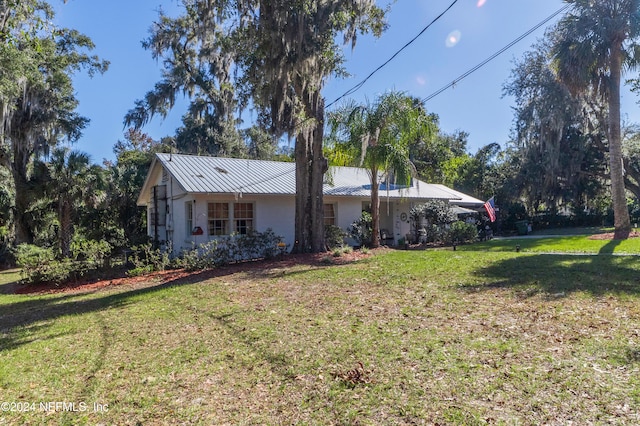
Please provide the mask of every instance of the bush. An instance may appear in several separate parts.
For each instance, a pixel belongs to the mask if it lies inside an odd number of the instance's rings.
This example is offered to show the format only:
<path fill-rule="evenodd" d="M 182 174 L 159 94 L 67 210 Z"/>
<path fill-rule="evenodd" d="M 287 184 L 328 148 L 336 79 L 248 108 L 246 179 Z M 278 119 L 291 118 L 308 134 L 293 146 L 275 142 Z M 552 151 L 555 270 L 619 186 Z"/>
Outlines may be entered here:
<path fill-rule="evenodd" d="M 335 225 L 325 225 L 325 241 L 326 245 L 330 250 L 336 248 L 342 248 L 345 244 L 344 240 L 347 235 L 341 228 Z"/>
<path fill-rule="evenodd" d="M 100 268 L 104 267 L 108 260 L 112 250 L 112 246 L 106 241 L 89 240 L 82 238 L 74 238 L 71 244 L 71 252 L 75 260 L 80 261 L 85 261 L 89 267 Z"/>
<path fill-rule="evenodd" d="M 133 248 L 133 253 L 131 260 L 135 268 L 129 272 L 129 275 L 139 275 L 150 272 L 157 271 L 163 271 L 172 264 L 169 253 L 171 252 L 170 247 L 166 250 L 154 249 L 151 243 L 147 243 Z"/>
<path fill-rule="evenodd" d="M 373 222 L 371 214 L 363 211 L 361 217 L 353 223 L 347 230 L 350 237 L 357 241 L 360 246 L 367 246 L 371 245 L 372 241 L 372 234 Z"/>
<path fill-rule="evenodd" d="M 217 267 L 231 263 L 264 258 L 266 259 L 275 257 L 280 251 L 278 244 L 283 238 L 278 236 L 269 228 L 264 232 L 250 231 L 246 234 L 237 234 L 208 241 L 182 253 L 179 264 L 189 270 L 197 270 Z"/>
<path fill-rule="evenodd" d="M 446 229 L 442 226 L 434 224 L 427 224 L 419 228 L 415 229 L 413 235 L 407 234 L 407 240 L 411 242 L 423 244 L 428 243 L 438 243 L 443 241 L 445 237 Z"/>
<path fill-rule="evenodd" d="M 423 204 L 415 206 L 412 208 L 409 214 L 411 225 L 413 232 L 413 237 L 415 242 L 436 242 L 440 240 L 444 237 L 444 231 L 441 230 L 441 226 L 456 222 L 457 216 L 447 201 L 443 200 L 429 200 Z M 422 226 L 423 219 L 427 222 L 425 226 Z"/>
<path fill-rule="evenodd" d="M 449 229 L 445 231 L 444 236 L 444 241 L 448 244 L 460 244 L 473 242 L 477 240 L 478 236 L 477 228 L 475 224 L 463 222 L 464 221 L 456 221 L 450 225 Z"/>
<path fill-rule="evenodd" d="M 75 262 L 70 259 L 56 260 L 54 250 L 50 248 L 44 248 L 28 244 L 20 244 L 16 250 L 16 260 L 18 265 L 22 270 L 22 283 L 31 283 L 50 282 L 55 284 L 59 284 L 72 279 L 76 279 L 86 274 L 89 269 L 83 262 Z"/>
<path fill-rule="evenodd" d="M 5 226 L 0 226 L 0 267 L 4 265 L 8 265 L 12 263 L 12 252 L 10 248 L 10 244 L 9 235 L 10 237 L 9 229 Z"/>

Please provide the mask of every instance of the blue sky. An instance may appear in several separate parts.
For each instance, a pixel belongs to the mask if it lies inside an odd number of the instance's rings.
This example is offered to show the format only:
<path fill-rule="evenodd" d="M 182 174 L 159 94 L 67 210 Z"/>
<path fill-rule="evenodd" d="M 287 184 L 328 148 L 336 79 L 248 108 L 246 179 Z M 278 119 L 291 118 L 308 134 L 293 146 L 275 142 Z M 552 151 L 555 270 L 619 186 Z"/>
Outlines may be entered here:
<path fill-rule="evenodd" d="M 74 79 L 77 96 L 80 101 L 79 113 L 92 120 L 82 138 L 74 147 L 90 154 L 94 162 L 100 163 L 104 158 L 113 159 L 113 145 L 124 137 L 123 116 L 160 78 L 161 67 L 141 45 L 161 7 L 169 15 L 179 14 L 179 0 L 112 0 L 108 2 L 81 0 L 53 1 L 57 11 L 56 24 L 76 29 L 92 38 L 96 46 L 93 53 L 111 62 L 110 69 L 104 74 L 91 78 L 79 73 Z M 452 81 L 564 6 L 562 0 L 460 0 L 450 11 L 391 62 L 369 80 L 352 98 L 360 102 L 371 101 L 378 95 L 392 89 L 406 92 L 416 97 L 425 98 Z M 487 143 L 498 142 L 503 146 L 508 141 L 513 118 L 513 99 L 502 96 L 502 88 L 512 69 L 514 59 L 519 58 L 545 32 L 542 28 L 479 70 L 428 102 L 427 109 L 439 115 L 441 127 L 446 132 L 464 130 L 470 134 L 468 150 L 474 153 Z M 330 78 L 323 91 L 327 103 L 333 101 L 364 78 L 387 59 L 451 4 L 452 0 L 397 0 L 392 6 L 388 16 L 389 30 L 378 39 L 368 36 L 360 37 L 355 49 L 345 48 L 346 68 L 352 77 L 345 79 Z M 141 129 L 155 139 L 174 134 L 187 103 L 183 102 L 164 120 L 157 118 Z M 640 121 L 637 95 L 624 92 L 622 101 L 623 115 L 632 122 Z M 252 120 L 252 113 L 248 110 L 242 114 L 245 121 Z M 388 3 L 379 1 L 381 7 Z"/>

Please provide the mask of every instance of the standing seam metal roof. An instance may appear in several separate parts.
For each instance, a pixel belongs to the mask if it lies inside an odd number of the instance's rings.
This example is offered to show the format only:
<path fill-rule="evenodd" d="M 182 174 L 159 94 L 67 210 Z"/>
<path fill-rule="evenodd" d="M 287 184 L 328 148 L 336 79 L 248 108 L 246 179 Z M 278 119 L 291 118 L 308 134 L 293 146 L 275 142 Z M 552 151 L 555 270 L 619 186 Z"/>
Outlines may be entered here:
<path fill-rule="evenodd" d="M 156 158 L 182 187 L 185 191 L 193 193 L 230 193 L 296 195 L 295 180 L 296 163 L 270 161 L 159 153 Z M 350 167 L 332 167 L 324 187 L 324 195 L 370 197 L 371 189 L 369 175 L 365 169 Z M 458 200 L 462 199 L 461 195 L 442 185 L 429 184 L 416 179 L 410 188 L 391 185 L 388 189 L 383 183 L 380 187 L 380 197 L 411 199 L 435 199 Z"/>

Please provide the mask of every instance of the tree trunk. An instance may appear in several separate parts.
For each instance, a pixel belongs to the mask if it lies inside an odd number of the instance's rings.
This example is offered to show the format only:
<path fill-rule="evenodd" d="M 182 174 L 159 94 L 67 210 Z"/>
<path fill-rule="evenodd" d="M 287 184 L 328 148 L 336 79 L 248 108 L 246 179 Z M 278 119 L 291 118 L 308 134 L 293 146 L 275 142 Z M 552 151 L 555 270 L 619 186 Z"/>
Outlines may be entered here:
<path fill-rule="evenodd" d="M 18 173 L 14 173 L 15 193 L 15 206 L 13 209 L 13 215 L 15 231 L 15 244 L 18 245 L 23 243 L 32 244 L 34 239 L 34 236 L 29 223 L 27 212 L 30 206 L 29 192 L 28 187 L 28 182 L 24 179 Z"/>
<path fill-rule="evenodd" d="M 26 152 L 25 148 L 21 147 L 19 143 L 12 141 L 13 159 L 10 165 L 15 187 L 15 205 L 13 215 L 15 230 L 15 245 L 24 243 L 33 244 L 34 236 L 28 218 L 27 212 L 31 203 L 29 195 L 29 180 L 27 174 L 27 165 L 30 157 L 30 153 Z"/>
<path fill-rule="evenodd" d="M 372 207 L 371 205 L 372 213 L 371 211 L 372 219 L 372 233 L 371 244 L 372 248 L 377 248 L 380 244 L 380 227 L 379 223 L 380 219 L 379 209 L 380 205 L 379 194 L 379 190 L 378 173 L 377 169 L 373 169 L 371 177 L 371 195 Z"/>
<path fill-rule="evenodd" d="M 72 207 L 69 200 L 59 199 L 60 206 L 59 209 L 59 235 L 60 253 L 63 258 L 69 258 L 71 253 L 70 246 L 73 233 Z"/>
<path fill-rule="evenodd" d="M 312 132 L 312 144 L 311 151 L 312 155 L 311 166 L 311 180 L 310 184 L 311 206 L 311 251 L 315 253 L 326 251 L 326 247 L 324 235 L 324 213 L 323 190 L 324 175 L 328 169 L 328 161 L 323 155 L 324 110 L 324 100 L 319 91 L 315 91 L 313 95 L 315 126 Z"/>
<path fill-rule="evenodd" d="M 631 228 L 625 193 L 621 135 L 620 110 L 620 91 L 621 69 L 622 52 L 620 44 L 614 44 L 611 53 L 609 107 L 609 142 L 610 176 L 612 197 L 614 213 L 615 239 L 624 239 L 628 238 Z"/>
<path fill-rule="evenodd" d="M 296 172 L 295 170 L 296 184 L 295 213 L 295 243 L 292 252 L 297 253 L 304 253 L 310 251 L 309 243 L 310 237 L 310 220 L 309 193 L 310 169 L 309 164 L 310 158 L 308 137 L 309 133 L 305 131 L 300 131 L 297 136 L 295 146 L 295 156 Z"/>
<path fill-rule="evenodd" d="M 296 182 L 295 243 L 292 251 L 296 253 L 321 252 L 326 250 L 324 238 L 323 182 L 324 174 L 327 170 L 328 164 L 322 153 L 324 122 L 324 102 L 318 90 L 308 98 L 312 99 L 306 109 L 307 116 L 314 118 L 313 127 L 303 127 L 297 134 L 295 149 L 296 173 Z"/>

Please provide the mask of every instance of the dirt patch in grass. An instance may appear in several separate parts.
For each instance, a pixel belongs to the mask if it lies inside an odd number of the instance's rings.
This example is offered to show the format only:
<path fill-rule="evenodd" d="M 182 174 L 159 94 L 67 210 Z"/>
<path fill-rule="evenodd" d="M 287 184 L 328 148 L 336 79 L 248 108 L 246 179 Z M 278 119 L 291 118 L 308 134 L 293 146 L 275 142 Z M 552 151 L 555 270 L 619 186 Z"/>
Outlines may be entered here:
<path fill-rule="evenodd" d="M 373 253 L 388 250 L 388 248 L 380 248 L 366 252 L 356 250 L 349 252 L 343 252 L 337 257 L 330 252 L 307 254 L 290 254 L 272 259 L 244 262 L 204 271 L 188 271 L 184 269 L 175 269 L 155 272 L 134 277 L 128 276 L 123 272 L 116 276 L 105 279 L 91 279 L 74 281 L 61 284 L 45 283 L 22 285 L 16 286 L 15 294 L 31 294 L 76 293 L 91 292 L 110 287 L 123 286 L 134 288 L 148 287 L 169 282 L 185 281 L 193 278 L 206 279 L 244 271 L 248 272 L 267 271 L 275 268 L 282 269 L 291 268 L 298 265 L 321 266 L 339 265 L 352 263 L 372 255 Z"/>
<path fill-rule="evenodd" d="M 600 234 L 595 234 L 589 237 L 589 239 L 594 240 L 613 240 L 614 238 L 614 233 L 604 233 Z M 640 232 L 636 231 L 632 231 L 629 235 L 628 238 L 640 238 Z"/>

